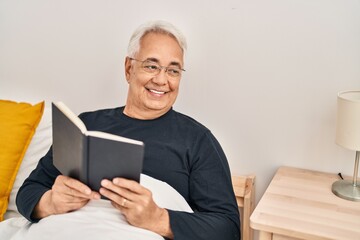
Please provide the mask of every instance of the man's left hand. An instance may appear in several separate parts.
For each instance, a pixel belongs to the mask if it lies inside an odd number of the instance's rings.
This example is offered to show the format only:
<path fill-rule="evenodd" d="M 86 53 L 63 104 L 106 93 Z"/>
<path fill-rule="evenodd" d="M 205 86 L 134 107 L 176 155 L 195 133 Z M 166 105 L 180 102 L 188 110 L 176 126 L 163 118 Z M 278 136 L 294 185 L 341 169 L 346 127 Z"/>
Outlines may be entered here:
<path fill-rule="evenodd" d="M 102 187 L 99 192 L 110 200 L 115 208 L 119 209 L 129 223 L 134 226 L 150 230 L 166 237 L 172 238 L 172 232 L 170 228 L 169 214 L 167 210 L 158 206 L 154 201 L 152 196 L 152 192 L 135 181 L 122 178 L 114 178 L 112 181 L 104 179 L 101 183 Z"/>

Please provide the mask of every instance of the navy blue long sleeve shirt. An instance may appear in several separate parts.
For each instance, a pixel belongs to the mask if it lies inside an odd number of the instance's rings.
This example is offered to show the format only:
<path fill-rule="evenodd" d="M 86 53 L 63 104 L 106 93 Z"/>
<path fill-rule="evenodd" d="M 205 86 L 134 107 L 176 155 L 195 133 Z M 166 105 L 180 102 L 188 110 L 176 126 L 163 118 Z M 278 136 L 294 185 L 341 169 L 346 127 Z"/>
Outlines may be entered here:
<path fill-rule="evenodd" d="M 143 167 L 143 173 L 167 183 L 177 190 L 185 199 L 195 213 L 190 213 L 169 210 L 170 223 L 175 239 L 236 240 L 240 240 L 240 226 L 239 213 L 231 182 L 231 175 L 226 157 L 219 143 L 208 129 L 193 119 L 172 109 L 162 116 L 153 120 L 141 120 L 131 118 L 123 114 L 124 106 L 113 109 L 107 109 L 84 113 L 80 115 L 88 130 L 98 130 L 142 141 L 145 143 L 145 153 Z M 39 221 L 31 217 L 34 208 L 44 193 L 52 187 L 56 178 L 60 173 L 53 164 L 52 157 L 52 149 L 40 160 L 36 168 L 25 181 L 18 193 L 16 201 L 20 213 L 33 223 Z"/>

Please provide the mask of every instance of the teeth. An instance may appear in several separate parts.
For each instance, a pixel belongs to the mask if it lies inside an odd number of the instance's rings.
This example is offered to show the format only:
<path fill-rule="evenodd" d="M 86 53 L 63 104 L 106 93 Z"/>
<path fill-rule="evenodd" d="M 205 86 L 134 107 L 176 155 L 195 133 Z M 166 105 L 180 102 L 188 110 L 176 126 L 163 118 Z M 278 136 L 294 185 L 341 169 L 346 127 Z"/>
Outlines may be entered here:
<path fill-rule="evenodd" d="M 162 92 L 150 89 L 150 91 L 156 94 L 165 94 L 165 92 Z"/>

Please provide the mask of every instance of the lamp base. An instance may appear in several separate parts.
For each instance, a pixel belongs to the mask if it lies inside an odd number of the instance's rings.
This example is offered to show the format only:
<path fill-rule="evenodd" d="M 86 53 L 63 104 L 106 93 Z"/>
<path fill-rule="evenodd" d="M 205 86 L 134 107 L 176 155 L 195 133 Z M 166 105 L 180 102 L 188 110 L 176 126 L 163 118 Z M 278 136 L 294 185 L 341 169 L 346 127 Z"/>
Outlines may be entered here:
<path fill-rule="evenodd" d="M 360 201 L 360 186 L 354 186 L 352 182 L 344 180 L 339 180 L 335 182 L 334 182 L 332 186 L 332 192 L 339 197 L 345 199 L 353 201 Z"/>

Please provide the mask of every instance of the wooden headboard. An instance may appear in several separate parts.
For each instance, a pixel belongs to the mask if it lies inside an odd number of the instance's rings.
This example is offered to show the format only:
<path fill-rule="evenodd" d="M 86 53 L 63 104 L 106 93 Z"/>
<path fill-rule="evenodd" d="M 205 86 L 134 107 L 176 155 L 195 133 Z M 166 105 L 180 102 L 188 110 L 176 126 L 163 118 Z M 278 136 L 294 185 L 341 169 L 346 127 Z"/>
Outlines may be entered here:
<path fill-rule="evenodd" d="M 248 176 L 232 176 L 232 182 L 238 206 L 240 211 L 241 227 L 241 232 L 242 240 L 253 240 L 253 231 L 250 227 L 250 216 L 254 209 L 255 205 L 255 175 L 250 175 Z"/>

